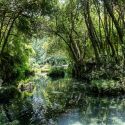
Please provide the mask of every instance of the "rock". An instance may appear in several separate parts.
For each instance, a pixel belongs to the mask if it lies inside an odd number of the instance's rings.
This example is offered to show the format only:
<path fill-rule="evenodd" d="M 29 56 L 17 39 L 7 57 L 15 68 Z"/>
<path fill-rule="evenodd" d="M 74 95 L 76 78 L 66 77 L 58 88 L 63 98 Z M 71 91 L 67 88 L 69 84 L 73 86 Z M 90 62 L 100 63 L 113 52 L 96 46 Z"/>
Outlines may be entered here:
<path fill-rule="evenodd" d="M 19 88 L 19 90 L 23 92 L 23 91 L 32 92 L 34 89 L 34 84 L 31 82 L 30 82 L 26 84 L 22 83 L 20 85 L 18 88 Z"/>

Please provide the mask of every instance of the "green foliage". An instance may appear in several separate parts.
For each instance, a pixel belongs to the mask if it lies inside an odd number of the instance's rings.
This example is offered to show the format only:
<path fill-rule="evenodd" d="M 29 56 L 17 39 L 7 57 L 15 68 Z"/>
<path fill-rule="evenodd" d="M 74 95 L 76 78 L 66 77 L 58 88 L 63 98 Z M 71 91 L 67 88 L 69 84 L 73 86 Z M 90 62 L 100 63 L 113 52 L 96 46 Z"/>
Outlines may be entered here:
<path fill-rule="evenodd" d="M 25 74 L 28 74 L 26 73 L 29 69 L 29 58 L 31 55 L 33 51 L 32 47 L 30 45 L 33 35 L 34 37 L 38 32 L 39 26 L 41 22 L 38 18 L 42 15 L 48 15 L 48 14 L 51 10 L 51 2 L 36 0 L 29 0 L 31 1 L 23 0 L 22 1 L 18 0 L 12 2 L 11 0 L 4 0 L 6 1 L 1 0 L 0 3 L 0 51 L 0 76 L 4 81 L 5 82 L 11 82 L 16 79 L 19 80 L 25 78 Z"/>
<path fill-rule="evenodd" d="M 52 77 L 53 78 L 60 78 L 61 76 L 61 78 L 65 76 L 65 71 L 63 67 L 52 67 L 48 74 L 48 76 Z"/>
<path fill-rule="evenodd" d="M 65 57 L 58 56 L 54 55 L 56 56 L 51 56 L 47 58 L 44 62 L 44 63 L 48 63 L 48 64 L 56 66 L 58 65 L 62 66 L 60 65 L 66 65 L 67 63 L 67 61 Z"/>
<path fill-rule="evenodd" d="M 19 79 L 25 78 L 25 75 L 29 73 L 28 71 L 30 67 L 29 64 L 29 58 L 33 55 L 31 61 L 31 65 L 35 67 L 37 65 L 39 69 L 42 65 L 47 63 L 53 65 L 62 65 L 66 64 L 70 62 L 70 66 L 68 72 L 72 73 L 75 78 L 90 79 L 88 80 L 99 79 L 109 79 L 118 80 L 125 75 L 124 73 L 125 59 L 125 47 L 124 18 L 125 14 L 123 12 L 125 3 L 122 1 L 116 1 L 110 0 L 109 3 L 105 0 L 100 1 L 88 0 L 81 0 L 79 1 L 75 0 L 63 1 L 53 0 L 49 1 L 45 0 L 42 1 L 38 0 L 16 0 L 12 2 L 11 0 L 1 0 L 0 3 L 0 69 L 0 77 L 6 82 L 11 82 L 16 79 L 21 80 Z M 48 75 L 54 77 L 64 77 L 65 73 L 64 69 L 57 67 L 51 69 Z M 92 61 L 91 65 L 87 65 L 91 61 Z M 33 54 L 33 50 L 35 53 Z"/>
<path fill-rule="evenodd" d="M 7 53 L 5 53 L 1 55 L 0 65 L 1 69 L 0 75 L 2 78 L 4 82 L 10 82 L 15 83 L 12 81 L 16 80 L 20 80 L 19 79 L 25 78 L 25 70 L 28 70 L 29 68 L 28 63 L 27 65 L 27 60 L 24 60 L 23 57 L 18 56 L 20 55 L 11 55 Z"/>
<path fill-rule="evenodd" d="M 25 34 L 29 34 L 27 33 L 31 31 L 30 27 L 32 26 L 32 24 L 31 26 L 29 20 L 25 17 L 19 17 L 18 20 L 19 20 L 17 25 L 17 29 L 23 33 Z"/>
<path fill-rule="evenodd" d="M 35 39 L 37 40 L 33 39 L 32 45 L 33 51 L 32 57 L 30 59 L 30 64 L 33 66 L 31 67 L 35 67 L 35 65 L 39 64 L 39 65 L 43 64 L 46 57 L 46 52 L 44 48 L 43 49 L 43 45 L 46 40 L 46 38 L 42 38 L 44 39 Z"/>

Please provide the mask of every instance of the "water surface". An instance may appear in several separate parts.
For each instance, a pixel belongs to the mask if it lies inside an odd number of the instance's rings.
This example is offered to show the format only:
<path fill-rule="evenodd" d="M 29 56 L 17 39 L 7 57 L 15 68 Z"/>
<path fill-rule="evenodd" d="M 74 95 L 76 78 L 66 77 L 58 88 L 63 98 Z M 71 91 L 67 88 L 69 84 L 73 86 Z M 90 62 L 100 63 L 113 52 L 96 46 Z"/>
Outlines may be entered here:
<path fill-rule="evenodd" d="M 32 83 L 35 87 L 35 88 L 32 93 L 28 93 L 27 91 L 23 92 L 20 98 L 12 99 L 9 103 L 5 104 L 0 104 L 0 125 L 125 125 L 125 100 L 124 96 L 116 97 L 100 97 L 89 95 L 86 94 L 85 89 L 85 83 L 72 79 L 68 78 L 56 80 L 50 80 L 52 79 L 45 77 L 47 76 L 36 76 L 29 82 Z"/>

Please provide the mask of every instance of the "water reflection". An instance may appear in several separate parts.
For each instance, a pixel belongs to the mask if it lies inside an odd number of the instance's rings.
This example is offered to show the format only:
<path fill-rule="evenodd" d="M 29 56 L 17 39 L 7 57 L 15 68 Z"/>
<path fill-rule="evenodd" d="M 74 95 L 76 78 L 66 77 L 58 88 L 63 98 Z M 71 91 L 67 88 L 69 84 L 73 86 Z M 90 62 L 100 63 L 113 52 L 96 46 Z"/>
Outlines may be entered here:
<path fill-rule="evenodd" d="M 76 122 L 71 125 L 83 125 L 79 122 Z"/>
<path fill-rule="evenodd" d="M 33 81 L 35 88 L 33 92 L 30 96 L 23 93 L 21 97 L 17 99 L 12 100 L 9 104 L 4 104 L 0 105 L 0 125 L 8 125 L 6 124 L 10 123 L 13 125 L 125 125 L 125 98 L 123 97 L 119 97 L 115 98 L 111 97 L 103 98 L 99 97 L 89 96 L 86 94 L 86 90 L 85 83 L 72 79 L 66 78 L 67 79 L 54 80 L 54 81 L 49 79 L 45 77 L 39 76 L 40 77 L 35 77 L 31 82 Z"/>
<path fill-rule="evenodd" d="M 78 105 L 77 109 L 72 109 L 65 113 L 60 115 L 57 119 L 58 119 L 58 125 L 72 125 L 77 123 L 81 125 L 125 125 L 125 117 L 124 119 L 125 113 L 125 99 L 121 99 L 101 98 L 97 97 L 99 98 L 87 97 L 86 100 L 87 104 L 79 107 Z"/>
<path fill-rule="evenodd" d="M 16 99 L 18 100 L 14 100 L 8 104 L 4 104 L 0 106 L 0 119 L 1 125 L 5 124 L 6 123 L 11 123 L 15 125 L 15 124 L 24 125 L 30 125 L 28 124 L 32 121 L 31 120 L 33 114 L 32 103 L 31 105 L 30 101 L 23 99 L 25 100 L 18 99 L 20 100 Z"/>
<path fill-rule="evenodd" d="M 125 117 L 124 119 L 125 113 L 125 100 L 124 96 L 115 98 L 111 97 L 104 98 L 100 97 L 95 97 L 86 95 L 86 87 L 83 85 L 86 83 L 79 82 L 72 79 L 65 79 L 65 83 L 64 80 L 50 82 L 48 83 L 46 89 L 45 87 L 45 92 L 50 102 L 49 103 L 53 110 L 52 111 L 54 114 L 52 117 L 56 116 L 56 112 L 57 113 L 57 125 L 73 125 L 77 124 L 84 125 L 124 125 L 125 123 Z M 62 112 L 61 113 L 59 116 L 58 113 Z M 50 114 L 48 115 L 51 116 Z"/>

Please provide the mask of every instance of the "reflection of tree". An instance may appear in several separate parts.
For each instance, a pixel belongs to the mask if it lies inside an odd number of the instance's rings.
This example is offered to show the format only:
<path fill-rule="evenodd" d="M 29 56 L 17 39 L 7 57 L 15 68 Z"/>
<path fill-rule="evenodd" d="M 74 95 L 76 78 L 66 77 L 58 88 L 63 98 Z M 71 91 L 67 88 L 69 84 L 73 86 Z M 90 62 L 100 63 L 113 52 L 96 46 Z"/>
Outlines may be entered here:
<path fill-rule="evenodd" d="M 78 101 L 79 96 L 80 98 L 80 93 L 76 94 L 78 91 L 74 89 L 76 89 L 78 88 L 75 88 L 75 84 L 73 85 L 72 83 L 73 81 L 69 79 L 65 79 L 65 83 L 64 80 L 54 81 L 51 82 L 51 80 L 47 85 L 47 86 L 43 92 L 45 99 L 50 100 L 48 101 L 52 104 L 50 105 L 56 104 L 54 103 L 61 105 L 59 106 L 64 107 L 75 101 Z"/>
<path fill-rule="evenodd" d="M 9 122 L 13 122 L 12 121 L 11 115 L 8 109 L 7 105 L 5 105 L 3 106 L 3 110 L 5 113 L 6 117 Z"/>
<path fill-rule="evenodd" d="M 85 86 L 80 83 L 73 80 L 68 79 L 58 80 L 51 82 L 50 80 L 47 85 L 44 92 L 44 96 L 49 102 L 49 109 L 51 106 L 51 110 L 54 112 L 54 116 L 56 111 L 57 115 L 58 115 L 59 112 L 64 111 L 70 108 L 71 109 L 76 107 L 77 109 L 79 106 L 80 117 L 81 123 L 84 125 L 84 124 L 88 125 L 92 125 L 111 124 L 109 125 L 119 124 L 123 123 L 125 121 L 123 117 L 124 115 L 125 117 L 125 101 L 124 99 L 116 98 L 106 98 L 87 96 L 85 93 Z"/>
<path fill-rule="evenodd" d="M 36 93 L 34 93 L 34 97 L 35 95 L 37 99 L 44 99 L 45 103 L 42 107 L 42 103 L 37 102 L 33 104 L 33 101 L 31 104 L 30 98 L 26 97 L 17 99 L 6 105 L 2 106 L 0 106 L 0 125 L 3 123 L 11 122 L 15 121 L 15 120 L 19 122 L 19 125 L 28 125 L 32 124 L 36 125 L 38 124 L 42 124 L 43 120 L 46 122 L 44 118 L 42 118 L 43 113 L 47 111 L 45 110 L 43 111 L 45 104 L 47 109 L 49 118 L 53 118 L 63 112 L 68 113 L 64 111 L 72 111 L 72 109 L 77 108 L 79 109 L 77 114 L 79 118 L 79 122 L 83 124 L 84 125 L 99 125 L 103 124 L 112 125 L 122 124 L 125 123 L 124 117 L 125 115 L 125 99 L 119 98 L 105 98 L 88 96 L 85 92 L 85 83 L 80 82 L 66 78 L 66 79 L 57 80 L 53 81 L 47 80 L 42 81 L 42 82 L 38 80 L 38 91 L 36 88 Z M 70 118 L 66 118 L 66 120 L 70 120 Z M 75 112 L 71 112 L 72 115 Z"/>
<path fill-rule="evenodd" d="M 85 105 L 82 107 L 80 109 L 81 118 L 83 123 L 85 123 L 85 120 L 87 125 L 91 124 L 95 125 L 100 124 L 98 125 L 103 124 L 109 124 L 111 125 L 118 124 L 118 122 L 123 120 L 124 119 L 123 117 L 125 114 L 125 107 L 124 102 L 125 104 L 124 98 L 123 100 L 116 98 L 117 99 L 112 98 L 114 99 L 104 98 L 98 98 L 100 97 L 96 98 L 90 97 L 86 98 L 86 99 L 88 103 L 89 104 Z"/>
<path fill-rule="evenodd" d="M 0 111 L 4 113 L 2 114 L 6 120 L 7 121 L 2 121 L 5 122 L 12 122 L 16 120 L 19 122 L 19 125 L 30 125 L 30 121 L 32 117 L 33 113 L 32 104 L 30 103 L 31 102 L 25 99 L 21 99 L 17 100 L 13 100 L 13 102 L 9 104 L 6 104 L 2 106 L 1 107 Z"/>
<path fill-rule="evenodd" d="M 85 93 L 84 94 L 85 88 L 85 84 L 79 83 L 78 81 L 67 78 L 64 81 L 64 79 L 53 81 L 51 81 L 47 82 L 47 86 L 46 87 L 43 91 L 43 93 L 48 109 L 48 111 L 49 117 L 53 117 L 54 116 L 59 114 L 57 113 L 65 112 L 66 109 L 77 106 L 80 105 L 78 106 L 85 104 L 86 102 L 84 101 L 87 101 L 81 98 L 83 98 Z"/>

